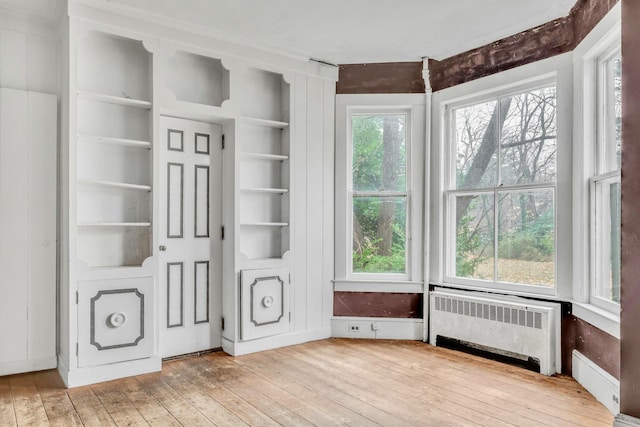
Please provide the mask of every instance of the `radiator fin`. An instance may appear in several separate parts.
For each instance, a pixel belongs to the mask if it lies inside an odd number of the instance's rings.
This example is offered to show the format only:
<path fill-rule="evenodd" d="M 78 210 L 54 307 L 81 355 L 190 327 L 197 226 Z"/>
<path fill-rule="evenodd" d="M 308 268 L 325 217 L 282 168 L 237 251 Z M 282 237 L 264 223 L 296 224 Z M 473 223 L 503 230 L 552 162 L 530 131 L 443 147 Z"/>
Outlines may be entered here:
<path fill-rule="evenodd" d="M 512 308 L 502 305 L 490 303 L 478 303 L 450 297 L 435 296 L 435 309 L 438 311 L 443 311 L 464 316 L 480 318 L 487 320 L 494 321 L 516 325 L 528 328 L 542 329 L 542 313 L 528 309 L 520 309 Z"/>

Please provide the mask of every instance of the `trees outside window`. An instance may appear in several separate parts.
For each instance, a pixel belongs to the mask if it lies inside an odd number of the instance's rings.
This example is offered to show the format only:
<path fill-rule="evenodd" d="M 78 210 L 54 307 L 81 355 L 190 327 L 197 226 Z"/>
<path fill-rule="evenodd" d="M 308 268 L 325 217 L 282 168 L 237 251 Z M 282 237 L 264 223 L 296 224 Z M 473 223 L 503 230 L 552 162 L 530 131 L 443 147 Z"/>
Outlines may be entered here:
<path fill-rule="evenodd" d="M 352 238 L 352 273 L 382 273 L 405 274 L 407 270 L 407 221 L 408 201 L 407 172 L 407 115 L 391 113 L 387 114 L 363 114 L 351 114 L 351 166 Z"/>
<path fill-rule="evenodd" d="M 486 98 L 471 104 L 449 107 L 448 114 L 450 142 L 449 183 L 447 192 L 449 241 L 448 266 L 450 276 L 471 280 L 551 287 L 555 287 L 555 224 L 556 138 L 556 85 L 547 85 L 516 93 Z"/>

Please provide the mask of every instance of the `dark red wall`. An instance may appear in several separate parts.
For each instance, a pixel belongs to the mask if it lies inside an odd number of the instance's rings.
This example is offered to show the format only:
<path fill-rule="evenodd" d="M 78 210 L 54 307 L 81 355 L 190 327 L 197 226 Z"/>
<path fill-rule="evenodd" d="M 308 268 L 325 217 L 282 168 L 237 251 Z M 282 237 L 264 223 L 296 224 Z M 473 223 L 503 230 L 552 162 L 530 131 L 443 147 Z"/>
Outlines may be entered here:
<path fill-rule="evenodd" d="M 353 292 L 334 292 L 334 316 L 372 317 L 399 318 L 423 318 L 423 294 L 395 293 Z"/>
<path fill-rule="evenodd" d="M 387 93 L 425 93 L 425 86 L 422 74 L 422 62 L 402 62 L 397 63 L 351 64 L 339 66 L 339 79 L 336 85 L 336 90 L 337 94 L 364 94 Z"/>
<path fill-rule="evenodd" d="M 572 375 L 572 353 L 574 348 L 614 377 L 620 380 L 620 340 L 612 336 L 590 324 L 570 314 L 563 315 L 562 320 L 561 344 L 562 348 L 562 372 L 568 375 Z"/>
<path fill-rule="evenodd" d="M 640 419 L 640 238 L 640 119 L 640 44 L 640 0 L 622 0 L 622 36 L 623 114 L 622 192 L 621 307 L 621 412 Z"/>
<path fill-rule="evenodd" d="M 483 46 L 440 61 L 429 60 L 430 82 L 433 91 L 439 90 L 522 65 L 534 62 L 573 50 L 605 15 L 618 0 L 579 0 L 573 8 L 567 17 L 561 18 Z"/>

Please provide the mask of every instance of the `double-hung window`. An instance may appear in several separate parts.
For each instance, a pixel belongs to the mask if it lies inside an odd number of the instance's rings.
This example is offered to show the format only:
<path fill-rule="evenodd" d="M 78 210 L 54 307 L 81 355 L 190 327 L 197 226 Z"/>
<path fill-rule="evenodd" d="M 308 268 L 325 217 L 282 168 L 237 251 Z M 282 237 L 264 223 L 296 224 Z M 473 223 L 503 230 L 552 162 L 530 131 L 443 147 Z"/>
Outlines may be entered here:
<path fill-rule="evenodd" d="M 423 268 L 423 216 L 425 136 L 425 96 L 421 94 L 343 94 L 336 97 L 336 224 L 335 228 L 336 256 L 335 260 L 336 288 L 343 291 L 407 291 L 418 292 L 422 290 Z"/>
<path fill-rule="evenodd" d="M 619 309 L 620 293 L 620 210 L 621 204 L 620 175 L 622 139 L 621 88 L 622 83 L 620 46 L 619 41 L 606 50 L 595 61 L 598 89 L 596 93 L 597 134 L 594 173 L 590 181 L 592 270 L 591 303 L 605 309 L 615 312 Z"/>
<path fill-rule="evenodd" d="M 447 105 L 445 116 L 448 127 L 447 145 L 448 149 L 445 183 L 446 214 L 445 275 L 451 282 L 496 288 L 532 291 L 539 289 L 553 290 L 556 285 L 556 182 L 557 144 L 556 84 L 554 79 L 545 79 L 513 90 L 494 93 Z"/>

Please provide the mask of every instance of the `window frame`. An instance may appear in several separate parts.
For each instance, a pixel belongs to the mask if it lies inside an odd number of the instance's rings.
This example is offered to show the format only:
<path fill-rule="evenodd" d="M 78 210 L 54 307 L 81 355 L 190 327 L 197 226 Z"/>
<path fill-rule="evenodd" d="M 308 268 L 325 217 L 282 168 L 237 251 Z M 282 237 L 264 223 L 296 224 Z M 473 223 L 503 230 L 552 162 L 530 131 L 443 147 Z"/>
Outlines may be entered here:
<path fill-rule="evenodd" d="M 620 172 L 601 173 L 599 161 L 602 144 L 602 123 L 602 114 L 599 110 L 598 101 L 603 95 L 600 81 L 602 73 L 599 63 L 602 59 L 609 58 L 616 49 L 612 47 L 621 41 L 621 6 L 618 2 L 604 17 L 576 48 L 573 52 L 574 74 L 573 78 L 574 96 L 574 138 L 573 189 L 574 193 L 573 208 L 576 213 L 573 222 L 574 269 L 573 274 L 573 314 L 619 339 L 620 329 L 620 316 L 619 305 L 598 297 L 594 292 L 596 263 L 594 245 L 598 244 L 594 228 L 595 216 L 595 203 L 593 195 L 598 181 L 618 175 Z"/>
<path fill-rule="evenodd" d="M 590 202 L 589 223 L 590 261 L 589 302 L 595 306 L 612 313 L 619 313 L 621 304 L 600 296 L 602 273 L 599 269 L 607 263 L 598 248 L 610 246 L 611 242 L 602 242 L 602 236 L 598 229 L 598 224 L 601 217 L 598 200 L 601 185 L 609 183 L 621 183 L 621 172 L 620 168 L 612 169 L 607 167 L 607 158 L 610 153 L 610 146 L 615 140 L 615 131 L 611 131 L 611 123 L 615 117 L 611 100 L 611 94 L 608 87 L 610 75 L 607 64 L 621 53 L 621 39 L 615 37 L 611 39 L 607 38 L 601 40 L 607 44 L 606 48 L 599 46 L 591 53 L 598 56 L 587 66 L 595 67 L 596 84 L 595 98 L 594 102 L 596 117 L 596 137 L 592 148 L 595 152 L 594 157 L 593 171 L 589 179 L 589 198 Z M 609 251 L 603 253 L 610 255 Z"/>
<path fill-rule="evenodd" d="M 424 94 L 338 94 L 336 98 L 336 130 L 335 233 L 335 289 L 343 291 L 372 292 L 422 292 L 424 288 L 423 283 L 423 263 L 424 257 L 423 246 L 425 230 L 423 220 L 425 167 L 425 114 L 426 98 Z M 351 118 L 353 114 L 406 114 L 406 188 L 404 192 L 389 192 L 390 196 L 402 193 L 406 198 L 406 270 L 404 274 L 392 273 L 353 273 L 352 268 L 353 259 L 352 246 L 353 219 L 352 151 Z"/>
<path fill-rule="evenodd" d="M 454 139 L 452 112 L 456 109 L 494 99 L 499 102 L 499 98 L 555 85 L 557 94 L 557 77 L 555 73 L 545 74 L 528 80 L 504 87 L 498 87 L 469 95 L 461 99 L 452 101 L 444 104 L 443 111 L 444 132 L 443 136 L 446 149 L 444 159 L 444 214 L 445 236 L 443 244 L 444 272 L 443 279 L 447 283 L 505 291 L 511 291 L 515 293 L 536 294 L 553 296 L 557 294 L 558 278 L 558 235 L 556 231 L 558 227 L 558 198 L 557 194 L 558 168 L 558 151 L 556 147 L 556 179 L 552 182 L 534 183 L 504 186 L 497 181 L 495 187 L 481 187 L 474 189 L 456 189 L 456 145 Z M 455 275 L 456 253 L 455 237 L 456 233 L 454 219 L 455 209 L 452 205 L 456 195 L 468 195 L 491 194 L 494 198 L 494 254 L 498 249 L 498 224 L 497 217 L 498 193 L 538 190 L 551 190 L 553 194 L 554 208 L 554 287 L 547 287 L 539 285 L 509 283 L 499 281 L 497 277 L 497 259 L 494 265 L 494 280 L 488 280 L 460 277 Z M 498 148 L 497 161 L 498 179 L 501 171 L 500 155 Z M 556 145 L 560 137 L 556 137 Z"/>

